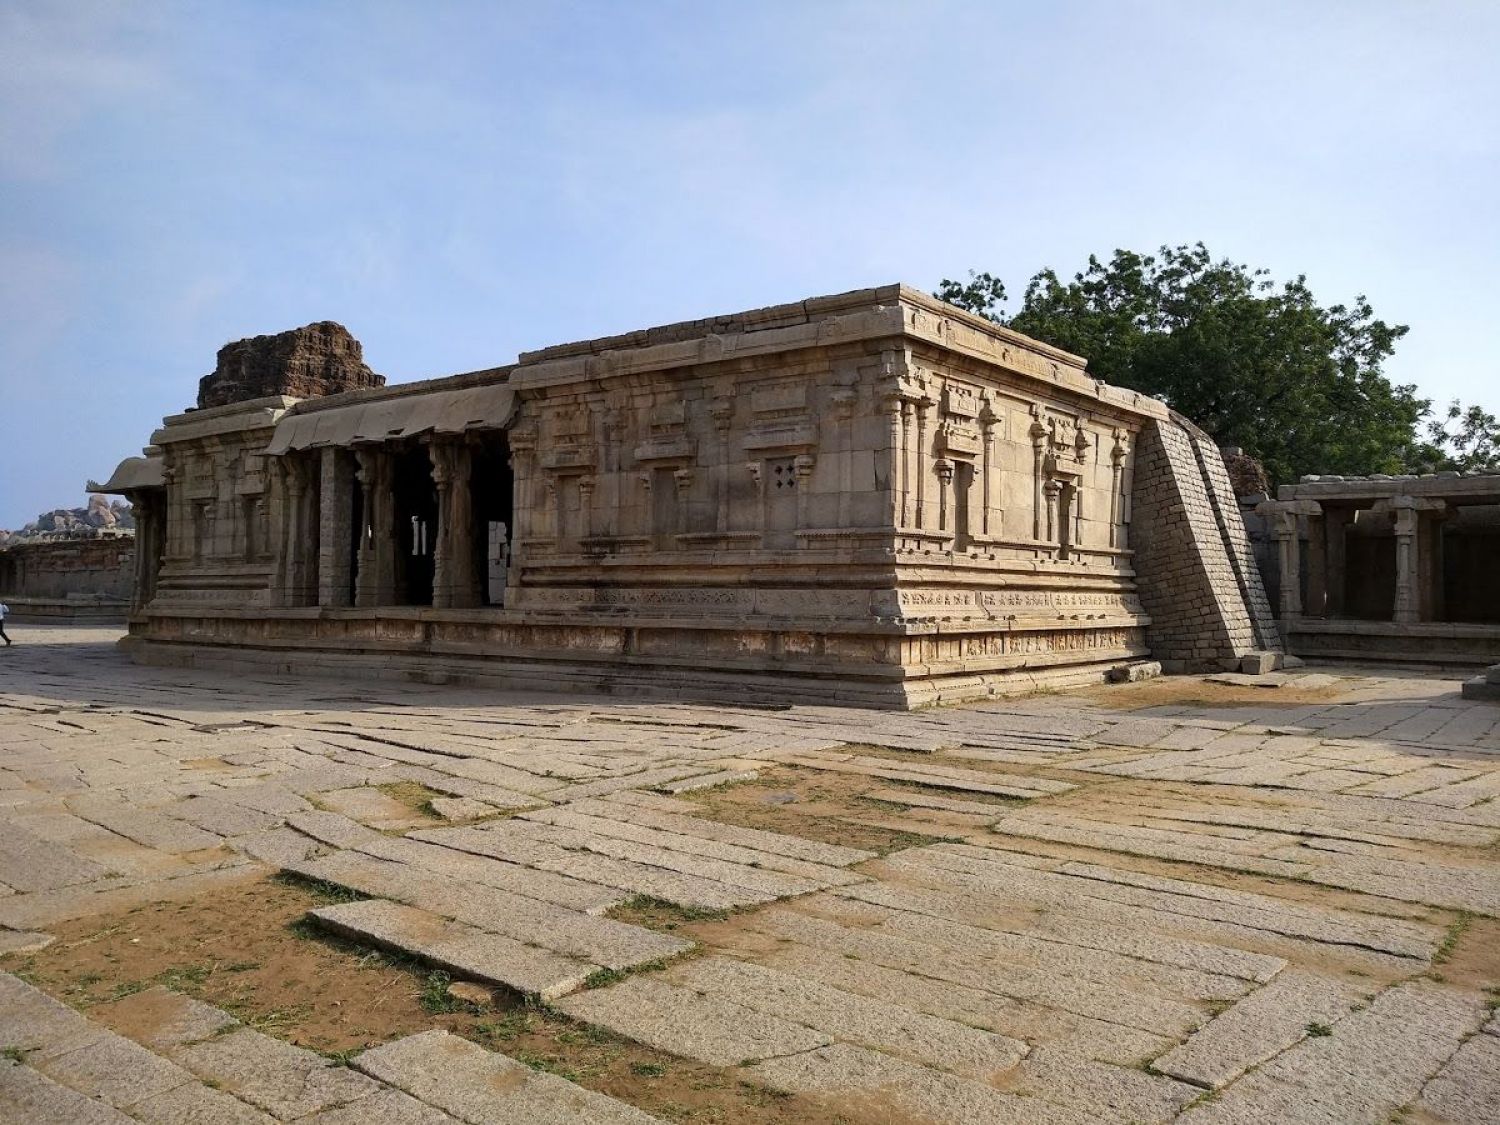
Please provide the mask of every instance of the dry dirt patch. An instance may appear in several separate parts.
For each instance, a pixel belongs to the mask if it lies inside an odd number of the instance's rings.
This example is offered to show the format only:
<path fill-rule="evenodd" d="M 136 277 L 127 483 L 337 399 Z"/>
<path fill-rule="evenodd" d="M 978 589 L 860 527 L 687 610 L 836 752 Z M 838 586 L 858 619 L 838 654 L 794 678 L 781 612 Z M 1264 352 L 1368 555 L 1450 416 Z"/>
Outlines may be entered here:
<path fill-rule="evenodd" d="M 1105 685 L 1069 691 L 1070 696 L 1100 704 L 1117 711 L 1130 711 L 1160 706 L 1177 705 L 1202 707 L 1287 706 L 1337 701 L 1352 685 L 1348 682 L 1309 689 L 1289 685 L 1280 687 L 1241 686 L 1211 683 L 1195 676 L 1165 676 L 1132 684 Z"/>
<path fill-rule="evenodd" d="M 727 823 L 885 854 L 905 848 L 963 836 L 974 829 L 973 818 L 945 817 L 939 814 L 907 815 L 891 804 L 864 796 L 871 789 L 905 787 L 902 782 L 782 766 L 762 769 L 759 779 L 681 794 L 700 806 L 705 817 Z M 1007 803 L 995 803 L 995 817 L 1005 814 Z M 913 791 L 938 792 L 913 785 Z"/>
<path fill-rule="evenodd" d="M 68 922 L 54 928 L 56 941 L 36 954 L 0 958 L 0 969 L 14 973 L 127 1035 L 133 1030 L 131 1008 L 115 1009 L 109 1002 L 160 984 L 227 1010 L 254 1028 L 337 1059 L 401 1036 L 440 1027 L 545 1070 L 640 1107 L 667 1120 L 754 1125 L 851 1125 L 880 1119 L 831 1109 L 804 1098 L 781 1096 L 741 1082 L 733 1071 L 699 1064 L 646 1048 L 503 994 L 485 1011 L 447 995 L 446 976 L 406 959 L 331 938 L 302 921 L 308 910 L 327 901 L 316 889 L 289 879 L 254 881 L 193 901 L 152 905 Z"/>

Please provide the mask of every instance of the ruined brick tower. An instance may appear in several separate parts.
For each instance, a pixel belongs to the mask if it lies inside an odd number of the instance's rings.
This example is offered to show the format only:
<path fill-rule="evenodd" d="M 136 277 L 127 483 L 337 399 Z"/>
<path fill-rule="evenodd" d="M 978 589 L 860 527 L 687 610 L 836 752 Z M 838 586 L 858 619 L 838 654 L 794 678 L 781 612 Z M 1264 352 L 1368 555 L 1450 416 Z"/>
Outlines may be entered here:
<path fill-rule="evenodd" d="M 219 349 L 215 371 L 200 380 L 197 407 L 205 408 L 276 395 L 307 398 L 384 386 L 385 379 L 371 370 L 363 361 L 361 344 L 339 323 L 324 321 L 273 335 L 262 335 L 233 342 Z"/>

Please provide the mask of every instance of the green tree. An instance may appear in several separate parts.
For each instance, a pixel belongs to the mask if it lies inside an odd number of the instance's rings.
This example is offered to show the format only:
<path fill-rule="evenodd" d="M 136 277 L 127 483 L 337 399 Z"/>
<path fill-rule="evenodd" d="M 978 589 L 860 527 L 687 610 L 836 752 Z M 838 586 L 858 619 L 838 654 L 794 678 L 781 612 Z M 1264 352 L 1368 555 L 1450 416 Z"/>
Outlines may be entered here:
<path fill-rule="evenodd" d="M 943 300 L 996 323 L 1005 323 L 1001 310 L 1007 298 L 1005 286 L 1001 280 L 988 273 L 977 274 L 970 269 L 968 283 L 962 283 L 949 279 L 943 279 L 934 295 Z"/>
<path fill-rule="evenodd" d="M 1031 278 L 1019 313 L 1005 321 L 996 310 L 1005 290 L 990 274 L 973 274 L 967 287 L 947 280 L 937 295 L 1031 336 L 1087 358 L 1090 373 L 1110 383 L 1159 397 L 1204 428 L 1222 445 L 1239 445 L 1264 462 L 1274 481 L 1285 482 L 1309 472 L 1343 474 L 1401 471 L 1419 463 L 1432 448 L 1418 439 L 1417 429 L 1430 404 L 1410 386 L 1392 384 L 1381 369 L 1408 328 L 1379 320 L 1363 296 L 1350 305 L 1320 306 L 1302 276 L 1278 286 L 1263 271 L 1212 257 L 1201 244 L 1163 248 L 1153 256 L 1118 249 L 1107 264 L 1091 255 L 1086 268 L 1066 283 L 1050 268 Z"/>
<path fill-rule="evenodd" d="M 1431 446 L 1433 468 L 1454 470 L 1500 472 L 1500 419 L 1477 405 L 1464 406 L 1456 399 L 1449 404 L 1444 415 L 1427 422 L 1428 440 Z"/>

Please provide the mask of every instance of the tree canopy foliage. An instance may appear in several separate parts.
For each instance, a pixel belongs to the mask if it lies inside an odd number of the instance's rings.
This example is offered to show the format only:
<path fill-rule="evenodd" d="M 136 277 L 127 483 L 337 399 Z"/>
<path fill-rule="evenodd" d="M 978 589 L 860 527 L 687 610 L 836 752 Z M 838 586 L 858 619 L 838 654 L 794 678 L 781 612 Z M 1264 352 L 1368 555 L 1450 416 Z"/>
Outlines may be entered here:
<path fill-rule="evenodd" d="M 1005 316 L 1005 286 L 992 274 L 970 272 L 968 283 L 944 279 L 935 296 L 993 321 L 1085 357 L 1094 377 L 1161 398 L 1209 432 L 1222 445 L 1238 445 L 1264 462 L 1274 481 L 1288 482 L 1305 473 L 1355 474 L 1412 471 L 1441 467 L 1477 467 L 1495 458 L 1500 437 L 1492 415 L 1456 404 L 1446 422 L 1432 422 L 1420 431 L 1431 405 L 1410 385 L 1392 384 L 1381 369 L 1408 328 L 1380 320 L 1362 295 L 1351 304 L 1319 305 L 1302 276 L 1277 286 L 1264 270 L 1214 258 L 1202 243 L 1163 248 L 1152 256 L 1118 249 L 1107 264 L 1091 255 L 1086 268 L 1067 282 L 1049 268 L 1031 278 L 1019 312 Z"/>

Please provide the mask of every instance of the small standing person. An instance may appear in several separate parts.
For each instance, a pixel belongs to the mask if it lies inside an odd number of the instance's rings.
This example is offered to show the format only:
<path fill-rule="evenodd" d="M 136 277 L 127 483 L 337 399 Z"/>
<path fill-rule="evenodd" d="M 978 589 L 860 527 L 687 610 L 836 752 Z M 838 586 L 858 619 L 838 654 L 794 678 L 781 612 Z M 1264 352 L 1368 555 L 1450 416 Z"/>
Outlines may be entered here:
<path fill-rule="evenodd" d="M 4 639 L 6 646 L 10 646 L 12 644 L 11 640 L 5 632 L 4 627 L 4 623 L 9 611 L 8 605 L 0 602 L 0 639 Z"/>

